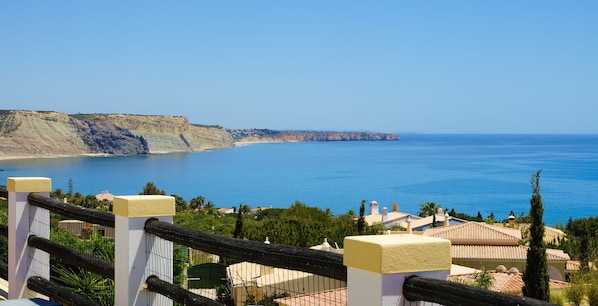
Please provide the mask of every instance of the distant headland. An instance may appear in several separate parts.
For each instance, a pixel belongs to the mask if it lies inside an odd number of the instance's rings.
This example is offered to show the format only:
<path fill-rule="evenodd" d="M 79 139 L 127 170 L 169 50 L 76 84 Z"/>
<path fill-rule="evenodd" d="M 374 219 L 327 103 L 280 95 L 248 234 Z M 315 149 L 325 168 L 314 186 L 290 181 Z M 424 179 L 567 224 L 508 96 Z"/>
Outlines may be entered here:
<path fill-rule="evenodd" d="M 386 133 L 358 132 L 306 131 L 279 131 L 267 129 L 226 129 L 220 126 L 195 124 L 189 124 L 187 117 L 177 116 L 121 114 L 68 114 L 50 111 L 0 110 L 0 159 L 40 158 L 51 157 L 97 155 L 129 155 L 191 152 L 234 147 L 238 144 L 260 142 L 346 141 L 395 141 L 400 140 L 399 136 Z"/>

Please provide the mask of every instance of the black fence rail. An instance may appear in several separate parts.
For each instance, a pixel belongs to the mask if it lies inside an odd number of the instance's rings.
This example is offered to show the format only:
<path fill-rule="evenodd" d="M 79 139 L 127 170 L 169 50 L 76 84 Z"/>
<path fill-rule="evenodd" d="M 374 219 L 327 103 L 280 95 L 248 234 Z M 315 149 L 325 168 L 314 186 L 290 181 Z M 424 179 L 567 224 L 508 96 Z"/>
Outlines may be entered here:
<path fill-rule="evenodd" d="M 61 202 L 61 201 L 44 196 L 38 193 L 30 193 L 28 196 L 28 200 L 30 204 L 43 208 L 66 217 L 82 221 L 111 227 L 115 227 L 115 216 L 110 213 L 100 211 L 93 209 L 81 207 L 66 203 Z"/>
<path fill-rule="evenodd" d="M 44 238 L 32 235 L 28 237 L 28 246 L 36 248 L 45 251 L 54 257 L 62 260 L 73 266 L 78 267 L 97 274 L 103 277 L 114 280 L 115 278 L 115 272 L 114 263 L 90 255 L 61 245 Z M 38 193 L 29 193 L 28 200 L 30 204 L 43 208 L 66 217 L 91 223 L 103 225 L 111 227 L 115 227 L 115 217 L 113 214 L 72 205 L 50 198 L 44 196 Z M 200 296 L 167 282 L 160 280 L 156 277 L 147 279 L 152 283 L 148 285 L 148 290 L 161 294 L 177 302 L 187 305 L 223 305 L 210 299 Z M 43 281 L 50 282 L 42 278 L 35 281 L 34 285 L 30 285 L 30 280 L 28 280 L 28 286 L 34 287 L 32 289 L 66 305 L 89 305 L 71 301 L 81 301 L 86 299 L 74 293 L 70 295 L 70 291 L 63 288 L 59 291 L 53 290 L 46 292 L 44 288 L 51 287 L 50 285 L 42 286 L 36 286 Z M 62 295 L 56 296 L 57 292 Z M 69 299 L 64 299 L 65 295 Z"/>
<path fill-rule="evenodd" d="M 306 272 L 345 281 L 347 277 L 346 267 L 342 263 L 342 255 L 335 253 L 324 252 L 303 248 L 281 245 L 269 245 L 259 242 L 223 237 L 201 232 L 159 221 L 151 218 L 146 224 L 146 232 L 184 246 L 235 260 L 241 260 L 269 266 Z M 39 249 L 74 266 L 79 267 L 107 278 L 114 279 L 114 264 L 87 254 L 68 248 L 44 238 L 33 236 L 29 236 L 28 245 Z M 115 218 L 113 214 L 67 204 L 55 199 L 49 198 L 38 193 L 30 193 L 28 197 L 29 203 L 66 217 L 91 223 L 114 227 Z M 223 305 L 218 302 L 206 298 L 154 277 L 149 279 L 148 290 L 161 294 L 186 305 Z M 4 230 L 0 226 L 0 233 Z"/>
<path fill-rule="evenodd" d="M 73 306 L 89 305 L 90 306 L 99 306 L 99 304 L 71 291 L 71 290 L 66 289 L 59 284 L 38 276 L 33 276 L 27 279 L 27 287 L 32 290 L 36 292 L 40 293 L 49 297 L 54 301 L 58 302 L 64 305 Z"/>
<path fill-rule="evenodd" d="M 170 283 L 162 280 L 155 276 L 151 276 L 146 279 L 147 290 L 158 293 L 185 305 L 212 306 L 224 306 L 225 304 L 209 299 L 193 293 L 187 290 L 181 288 Z"/>
<path fill-rule="evenodd" d="M 323 276 L 343 281 L 347 281 L 347 270 L 343 263 L 343 255 L 340 254 L 284 245 L 268 244 L 261 242 L 222 237 L 193 230 L 180 226 L 149 218 L 145 225 L 146 232 L 182 245 L 232 259 L 241 260 L 281 268 L 306 272 Z"/>
<path fill-rule="evenodd" d="M 403 286 L 403 293 L 406 299 L 410 301 L 423 301 L 436 303 L 448 306 L 542 306 L 555 305 L 550 303 L 526 297 L 517 296 L 475 288 L 471 286 L 450 281 L 413 276 L 406 279 Z"/>
<path fill-rule="evenodd" d="M 32 235 L 28 237 L 28 246 L 33 247 L 46 252 L 56 258 L 62 260 L 70 265 L 92 272 L 106 278 L 114 280 L 114 263 L 109 261 L 104 260 L 88 254 L 69 248 L 57 243 L 44 238 Z"/>
<path fill-rule="evenodd" d="M 151 219 L 146 224 L 146 232 L 182 245 L 231 259 L 242 260 L 275 267 L 307 272 L 344 281 L 348 278 L 346 268 L 343 264 L 343 258 L 341 254 L 320 251 L 283 245 L 270 245 L 258 242 L 218 236 Z M 28 197 L 29 203 L 67 217 L 91 223 L 114 227 L 115 219 L 113 214 L 76 206 L 43 196 L 37 193 L 31 193 Z"/>

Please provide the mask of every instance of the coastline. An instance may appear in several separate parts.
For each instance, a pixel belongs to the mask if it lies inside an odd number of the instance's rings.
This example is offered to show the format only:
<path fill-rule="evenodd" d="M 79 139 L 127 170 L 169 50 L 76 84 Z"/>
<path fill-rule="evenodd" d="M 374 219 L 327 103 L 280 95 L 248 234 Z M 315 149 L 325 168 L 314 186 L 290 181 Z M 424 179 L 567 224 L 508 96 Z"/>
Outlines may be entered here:
<path fill-rule="evenodd" d="M 88 153 L 86 154 L 73 154 L 51 155 L 24 155 L 18 156 L 12 155 L 0 156 L 0 161 L 20 160 L 33 159 L 48 159 L 61 158 L 84 157 L 90 157 L 113 156 L 119 156 L 117 155 L 108 154 L 100 153 Z"/>
<path fill-rule="evenodd" d="M 18 156 L 14 155 L 0 155 L 0 161 L 20 160 L 39 159 L 71 158 L 80 157 L 111 157 L 126 156 L 130 156 L 143 155 L 141 154 L 120 154 L 98 153 L 86 153 L 84 154 L 68 154 L 46 155 L 22 155 Z M 164 154 L 183 153 L 204 152 L 216 149 L 226 149 L 233 148 L 244 144 L 237 145 L 235 142 L 235 146 L 226 148 L 214 148 L 202 149 L 190 151 L 160 151 L 148 153 L 147 155 L 159 155 Z M 250 144 L 254 142 L 250 142 L 246 144 Z"/>
<path fill-rule="evenodd" d="M 20 160 L 35 159 L 46 159 L 63 158 L 86 157 L 107 157 L 124 156 L 128 156 L 121 154 L 95 153 L 86 153 L 84 154 L 69 154 L 47 155 L 0 155 L 0 161 Z M 152 152 L 147 155 L 158 155 L 163 154 L 182 153 L 205 152 L 210 151 L 216 149 L 228 149 L 255 144 L 277 143 L 292 142 L 302 142 L 300 141 L 270 141 L 267 140 L 263 141 L 244 141 L 234 142 L 234 147 L 216 148 L 202 149 L 190 151 L 166 151 Z"/>
<path fill-rule="evenodd" d="M 284 143 L 288 142 L 291 143 L 298 142 L 302 142 L 300 141 L 284 141 L 280 140 L 274 141 L 262 140 L 260 141 L 242 141 L 234 142 L 235 147 L 237 147 L 255 144 L 259 144 L 276 143 Z"/>

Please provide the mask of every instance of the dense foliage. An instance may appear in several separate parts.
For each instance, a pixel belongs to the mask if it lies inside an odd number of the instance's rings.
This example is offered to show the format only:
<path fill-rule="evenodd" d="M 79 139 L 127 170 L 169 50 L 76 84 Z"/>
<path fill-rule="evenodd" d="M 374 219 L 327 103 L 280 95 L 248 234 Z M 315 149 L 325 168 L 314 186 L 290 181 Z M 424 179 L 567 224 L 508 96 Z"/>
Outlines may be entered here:
<path fill-rule="evenodd" d="M 336 243 L 341 248 L 345 236 L 359 235 L 358 220 L 353 214 L 346 214 L 337 216 L 333 216 L 328 210 L 324 210 L 314 207 L 310 207 L 301 202 L 297 201 L 290 208 L 282 210 L 278 210 L 274 213 L 268 212 L 270 209 L 258 212 L 254 218 L 249 215 L 245 215 L 245 237 L 250 240 L 259 241 L 263 241 L 267 238 L 273 243 L 290 245 L 302 247 L 308 247 L 322 244 L 326 237 L 333 247 Z M 364 234 L 370 234 L 379 233 L 382 228 L 375 226 L 368 226 L 364 223 Z"/>
<path fill-rule="evenodd" d="M 582 270 L 586 271 L 589 270 L 589 262 L 596 262 L 598 259 L 598 217 L 589 217 L 574 220 L 570 219 L 564 229 L 567 234 L 568 239 L 560 240 L 561 249 L 568 253 L 572 259 L 580 261 Z"/>
<path fill-rule="evenodd" d="M 0 260 L 6 262 L 8 262 L 8 240 L 5 236 L 0 236 Z M 0 224 L 4 224 L 4 225 L 8 224 L 8 216 L 6 212 L 7 208 L 7 201 L 0 201 Z"/>
<path fill-rule="evenodd" d="M 80 268 L 75 267 L 53 257 L 51 257 L 51 279 L 59 283 L 63 286 L 102 305 L 114 305 L 114 281 Z M 51 232 L 51 240 L 79 251 L 84 252 L 95 257 L 110 261 L 114 261 L 114 243 L 108 239 L 101 236 L 95 231 L 90 230 L 88 239 L 79 239 L 68 232 L 55 228 Z"/>

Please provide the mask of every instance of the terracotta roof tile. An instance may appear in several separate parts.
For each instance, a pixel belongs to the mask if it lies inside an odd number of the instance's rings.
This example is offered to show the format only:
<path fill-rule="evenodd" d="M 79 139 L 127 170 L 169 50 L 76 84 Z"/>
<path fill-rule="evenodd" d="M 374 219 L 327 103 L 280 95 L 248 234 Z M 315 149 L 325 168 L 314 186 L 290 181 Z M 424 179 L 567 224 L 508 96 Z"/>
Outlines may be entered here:
<path fill-rule="evenodd" d="M 387 220 L 383 222 L 382 220 L 383 216 L 383 214 L 372 214 L 364 216 L 365 220 L 368 225 L 372 225 L 376 223 L 388 223 L 397 220 L 402 219 L 406 219 L 408 215 L 412 217 L 410 218 L 416 218 L 416 217 L 407 213 L 399 212 L 388 212 L 387 215 Z"/>
<path fill-rule="evenodd" d="M 510 294 L 519 295 L 521 294 L 524 283 L 521 273 L 510 273 L 490 271 L 491 275 L 493 276 L 494 280 L 490 289 L 492 291 L 500 292 Z M 457 281 L 461 280 L 467 283 L 473 282 L 475 274 L 462 274 L 460 275 L 450 275 L 448 279 L 452 281 Z M 551 290 L 556 290 L 563 289 L 569 286 L 570 284 L 566 282 L 551 279 L 549 282 L 549 286 Z"/>
<path fill-rule="evenodd" d="M 342 306 L 347 305 L 347 288 L 341 288 L 323 291 L 289 297 L 275 299 L 274 301 L 280 305 L 289 306 L 310 306 L 314 305 L 329 306 Z"/>
<path fill-rule="evenodd" d="M 475 222 L 468 222 L 458 225 L 444 227 L 440 227 L 427 229 L 424 233 L 425 236 L 438 237 L 448 239 L 454 244 L 469 244 L 484 245 L 488 244 L 493 245 L 517 245 L 521 238 L 521 233 L 519 230 L 507 228 L 501 228 L 483 223 Z"/>
<path fill-rule="evenodd" d="M 544 234 L 544 238 L 543 240 L 547 243 L 558 243 L 560 239 L 564 239 L 566 237 L 565 233 L 561 230 L 554 228 L 546 226 L 543 228 L 545 229 Z M 529 231 L 530 224 L 519 224 L 519 227 L 522 232 L 527 231 Z"/>
<path fill-rule="evenodd" d="M 520 260 L 524 261 L 527 260 L 527 253 L 528 247 L 521 245 L 513 245 L 515 246 L 507 245 L 499 246 L 491 245 L 451 245 L 451 257 L 455 259 L 473 259 L 492 260 L 490 259 L 499 260 Z M 559 250 L 547 249 L 547 259 L 551 261 L 565 261 L 570 260 L 570 257 L 565 253 Z"/>

